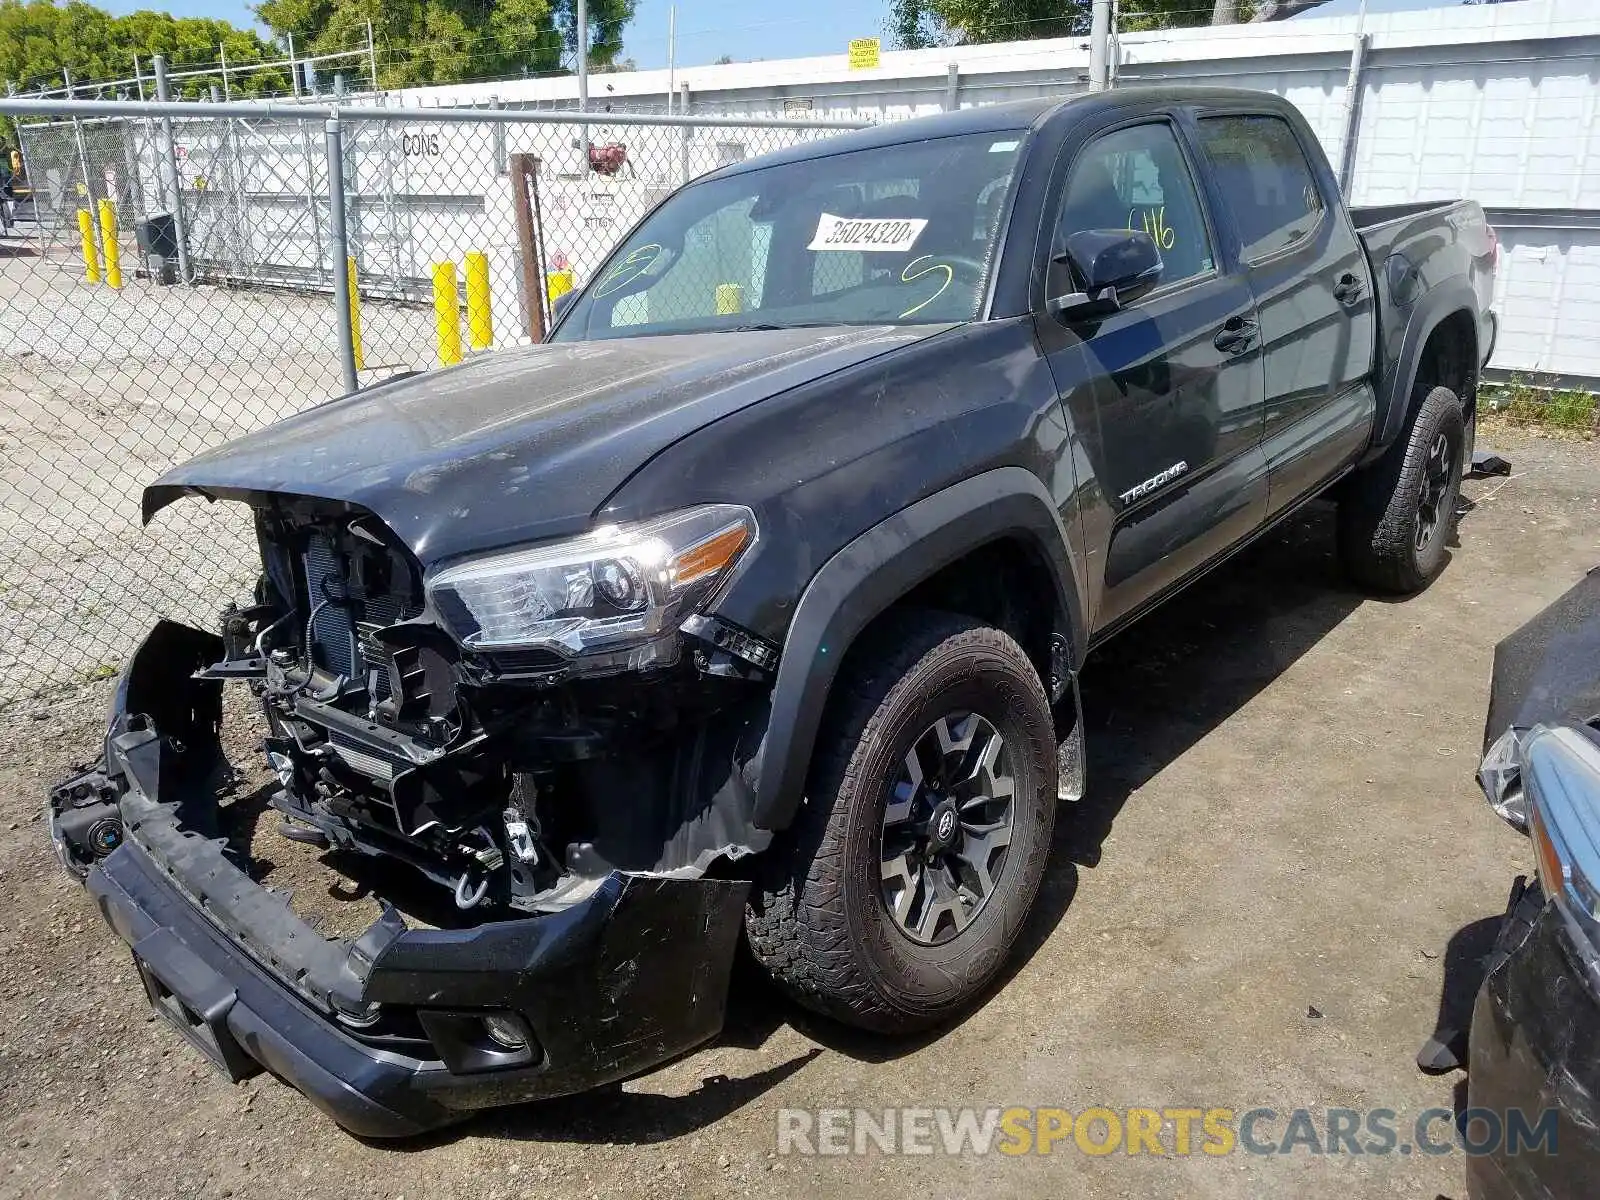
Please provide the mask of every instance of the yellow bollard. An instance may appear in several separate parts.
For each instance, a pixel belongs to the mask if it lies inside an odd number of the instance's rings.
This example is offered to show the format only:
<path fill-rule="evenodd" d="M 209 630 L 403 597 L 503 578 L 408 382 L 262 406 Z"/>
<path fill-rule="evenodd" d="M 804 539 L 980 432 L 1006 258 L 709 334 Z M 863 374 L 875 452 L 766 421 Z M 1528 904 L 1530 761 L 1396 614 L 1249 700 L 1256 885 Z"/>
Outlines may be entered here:
<path fill-rule="evenodd" d="M 451 261 L 433 264 L 433 285 L 439 362 L 445 366 L 461 363 L 463 357 L 460 326 L 459 297 L 455 264 Z"/>
<path fill-rule="evenodd" d="M 121 289 L 124 284 L 120 264 L 120 249 L 115 209 L 111 199 L 102 199 L 99 203 L 99 224 L 101 240 L 104 252 L 106 282 L 112 289 Z"/>
<path fill-rule="evenodd" d="M 347 256 L 347 270 L 349 305 L 349 320 L 354 356 L 354 364 L 357 371 L 365 369 L 358 285 L 358 276 L 355 256 Z"/>
<path fill-rule="evenodd" d="M 553 304 L 562 296 L 573 290 L 575 285 L 574 272 L 570 270 L 555 270 L 547 273 L 547 293 L 549 302 Z"/>
<path fill-rule="evenodd" d="M 743 312 L 744 290 L 741 284 L 718 284 L 715 290 L 715 315 L 734 315 Z"/>
<path fill-rule="evenodd" d="M 99 283 L 101 278 L 99 252 L 96 244 L 93 219 L 88 209 L 78 209 L 78 221 L 82 242 L 82 250 L 85 266 L 85 280 L 90 283 Z"/>
<path fill-rule="evenodd" d="M 465 256 L 466 297 L 470 343 L 473 350 L 484 350 L 492 347 L 494 339 L 491 303 L 491 290 L 488 258 L 485 253 L 474 251 Z"/>

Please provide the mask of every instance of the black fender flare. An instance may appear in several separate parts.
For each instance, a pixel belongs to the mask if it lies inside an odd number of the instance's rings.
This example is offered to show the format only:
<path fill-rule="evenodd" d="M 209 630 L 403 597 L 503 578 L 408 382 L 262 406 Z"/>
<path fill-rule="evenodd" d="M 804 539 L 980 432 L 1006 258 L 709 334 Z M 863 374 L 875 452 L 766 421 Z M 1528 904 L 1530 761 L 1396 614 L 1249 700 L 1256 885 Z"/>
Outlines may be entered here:
<path fill-rule="evenodd" d="M 1075 671 L 1085 648 L 1079 591 L 1061 518 L 1044 484 L 1031 471 L 1013 465 L 987 471 L 928 496 L 868 529 L 826 560 L 800 596 L 786 636 L 774 686 L 756 788 L 754 824 L 773 831 L 788 827 L 801 801 L 822 715 L 844 655 L 863 629 L 916 585 L 972 551 L 1006 537 L 1022 540 L 1048 564 L 1054 584 L 1055 632 L 1066 639 L 1069 670 Z"/>
<path fill-rule="evenodd" d="M 1376 427 L 1367 460 L 1377 457 L 1399 437 L 1412 408 L 1412 394 L 1420 367 L 1423 350 L 1435 329 L 1447 318 L 1458 312 L 1466 312 L 1472 320 L 1474 343 L 1480 332 L 1477 296 L 1466 277 L 1457 276 L 1429 289 L 1409 314 L 1398 354 L 1380 383 L 1380 409 L 1382 419 Z M 1470 368 L 1475 374 L 1481 366 L 1475 346 Z"/>

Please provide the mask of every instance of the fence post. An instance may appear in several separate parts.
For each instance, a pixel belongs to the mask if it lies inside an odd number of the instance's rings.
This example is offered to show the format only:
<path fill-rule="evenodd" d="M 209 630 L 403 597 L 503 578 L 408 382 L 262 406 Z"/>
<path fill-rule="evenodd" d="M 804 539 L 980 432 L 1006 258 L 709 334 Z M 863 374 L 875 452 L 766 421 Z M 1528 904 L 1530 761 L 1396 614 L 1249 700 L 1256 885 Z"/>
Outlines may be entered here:
<path fill-rule="evenodd" d="M 178 255 L 179 276 L 186 285 L 193 282 L 189 253 L 187 230 L 183 210 L 181 192 L 181 177 L 178 171 L 171 117 L 164 114 L 161 119 L 161 164 L 164 181 L 164 202 L 170 197 L 169 210 L 173 218 Z M 170 99 L 165 56 L 155 55 L 153 59 L 158 102 L 167 103 Z"/>
<path fill-rule="evenodd" d="M 500 176 L 508 173 L 507 129 L 504 122 L 496 121 L 491 128 L 492 153 L 495 173 Z M 490 96 L 489 106 L 492 111 L 499 111 L 503 106 L 499 95 Z"/>
<path fill-rule="evenodd" d="M 324 269 L 325 258 L 321 226 L 316 209 L 316 197 L 314 159 L 311 135 L 309 131 L 309 122 L 301 121 L 299 125 L 302 139 L 303 154 L 306 170 L 306 206 L 309 224 L 315 249 L 316 269 L 319 279 Z"/>
<path fill-rule="evenodd" d="M 680 185 L 688 184 L 690 177 L 690 155 L 691 127 L 685 124 L 681 129 L 680 164 L 681 176 Z M 690 101 L 690 86 L 685 82 L 680 85 L 679 116 L 688 116 Z"/>
<path fill-rule="evenodd" d="M 342 129 L 337 107 L 333 107 L 325 124 L 325 134 L 329 206 L 329 235 L 336 318 L 343 381 L 347 392 L 355 392 L 359 385 L 357 370 L 354 337 L 351 320 L 351 273 L 348 268 L 349 252 L 346 232 Z"/>
<path fill-rule="evenodd" d="M 959 63 L 952 61 L 947 66 L 946 91 L 944 105 L 945 111 L 956 111 L 959 107 Z"/>
<path fill-rule="evenodd" d="M 94 191 L 93 180 L 88 161 L 86 145 L 81 123 L 75 115 L 71 120 L 83 179 L 84 200 L 92 209 L 96 199 Z M 62 73 L 65 86 L 65 98 L 70 101 L 76 98 L 74 83 L 70 69 L 64 67 Z"/>
<path fill-rule="evenodd" d="M 1341 191 L 1348 202 L 1351 195 L 1356 145 L 1358 140 L 1361 98 L 1364 81 L 1365 60 L 1370 41 L 1370 34 L 1358 33 L 1353 44 L 1344 100 L 1344 127 L 1341 138 L 1339 176 Z"/>
<path fill-rule="evenodd" d="M 543 340 L 546 328 L 545 317 L 546 292 L 545 267 L 542 254 L 543 234 L 538 206 L 537 184 L 540 162 L 537 156 L 525 153 L 512 153 L 508 162 L 519 249 L 521 292 L 526 330 L 531 340 L 536 343 Z"/>

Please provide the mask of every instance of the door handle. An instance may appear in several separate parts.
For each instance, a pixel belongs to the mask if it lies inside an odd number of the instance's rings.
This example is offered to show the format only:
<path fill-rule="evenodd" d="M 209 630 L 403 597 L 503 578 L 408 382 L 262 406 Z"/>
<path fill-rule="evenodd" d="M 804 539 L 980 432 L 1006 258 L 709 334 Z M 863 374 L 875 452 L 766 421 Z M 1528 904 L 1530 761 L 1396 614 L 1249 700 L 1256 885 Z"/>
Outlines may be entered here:
<path fill-rule="evenodd" d="M 1236 316 L 1228 319 L 1215 336 L 1214 345 L 1218 350 L 1230 355 L 1238 355 L 1248 350 L 1255 344 L 1258 334 L 1258 323 L 1251 319 Z"/>
<path fill-rule="evenodd" d="M 1364 287 L 1360 278 L 1352 272 L 1346 272 L 1337 279 L 1332 291 L 1334 298 L 1343 305 L 1350 306 L 1359 301 L 1364 291 Z"/>

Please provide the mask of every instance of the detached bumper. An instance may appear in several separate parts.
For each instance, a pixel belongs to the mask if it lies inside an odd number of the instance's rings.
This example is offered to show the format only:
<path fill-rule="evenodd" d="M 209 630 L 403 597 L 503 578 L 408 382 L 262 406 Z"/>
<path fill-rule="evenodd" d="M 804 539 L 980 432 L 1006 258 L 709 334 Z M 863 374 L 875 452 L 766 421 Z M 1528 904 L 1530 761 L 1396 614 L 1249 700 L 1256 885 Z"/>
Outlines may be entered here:
<path fill-rule="evenodd" d="M 1499 1116 L 1507 1135 L 1491 1152 L 1467 1157 L 1468 1195 L 1474 1200 L 1534 1200 L 1592 1195 L 1600 1169 L 1600 1002 L 1565 950 L 1563 920 L 1535 887 L 1512 899 L 1489 972 L 1476 1000 L 1470 1036 L 1469 1107 L 1489 1109 Z M 1536 1133 L 1521 1145 L 1511 1146 L 1510 1128 L 1517 1118 Z M 1553 1141 L 1540 1141 L 1539 1121 L 1554 1111 Z"/>
<path fill-rule="evenodd" d="M 264 1067 L 302 1092 L 348 1131 L 371 1138 L 403 1137 L 456 1122 L 480 1108 L 570 1094 L 639 1073 L 710 1039 L 721 1029 L 729 970 L 747 884 L 728 881 L 669 881 L 612 875 L 588 901 L 564 914 L 489 925 L 462 932 L 410 931 L 398 937 L 367 978 L 371 998 L 449 1017 L 490 1009 L 514 1011 L 526 1021 L 536 1041 L 532 1065 L 459 1074 L 438 1058 L 408 1056 L 370 1044 L 313 1008 L 245 952 L 173 887 L 138 844 L 129 842 L 91 872 L 87 886 L 108 923 L 131 946 L 153 1003 L 204 1054 L 236 1080 Z"/>
<path fill-rule="evenodd" d="M 212 648 L 197 631 L 162 625 L 132 659 L 114 703 L 103 761 L 51 795 L 51 835 L 70 870 L 86 872 L 88 889 L 109 925 L 129 944 L 152 1005 L 197 1049 L 235 1081 L 266 1068 L 295 1087 L 352 1133 L 398 1138 L 452 1123 L 481 1108 L 569 1094 L 641 1073 L 715 1036 L 720 1031 L 748 882 L 711 879 L 677 880 L 615 871 L 561 911 L 449 930 L 410 929 L 391 911 L 352 942 L 325 938 L 290 910 L 286 898 L 255 883 L 212 835 L 217 807 L 209 783 L 218 761 L 216 685 L 188 678 Z M 78 843 L 87 817 L 121 822 L 119 838 Z M 518 1040 L 496 1039 L 484 1017 L 507 1022 Z"/>

